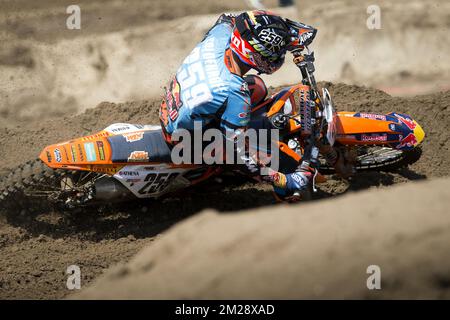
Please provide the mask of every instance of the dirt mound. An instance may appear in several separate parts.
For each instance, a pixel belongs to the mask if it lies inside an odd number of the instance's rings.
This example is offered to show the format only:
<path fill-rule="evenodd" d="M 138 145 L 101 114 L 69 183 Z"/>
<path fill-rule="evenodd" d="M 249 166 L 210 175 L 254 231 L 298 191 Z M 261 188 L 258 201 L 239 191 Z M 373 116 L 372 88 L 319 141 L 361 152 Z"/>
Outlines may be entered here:
<path fill-rule="evenodd" d="M 417 183 L 394 187 L 390 189 L 349 195 L 341 198 L 296 206 L 282 206 L 231 215 L 219 215 L 213 212 L 205 212 L 178 225 L 170 230 L 156 243 L 144 249 L 127 264 L 113 269 L 74 298 L 102 299 L 106 298 L 133 299 L 212 299 L 351 298 L 450 298 L 449 282 L 450 255 L 447 248 L 450 238 L 450 217 L 447 212 L 450 201 L 450 178 L 423 183 Z M 381 290 L 368 290 L 366 269 L 373 264 L 381 269 Z"/>
<path fill-rule="evenodd" d="M 317 74 L 320 79 L 368 85 L 374 87 L 392 88 L 393 92 L 400 93 L 402 88 L 422 92 L 431 88 L 450 87 L 450 59 L 444 55 L 450 52 L 449 42 L 442 41 L 450 31 L 450 3 L 445 0 L 431 0 L 427 1 L 413 0 L 380 0 L 375 3 L 370 0 L 350 0 L 340 1 L 318 0 L 303 0 L 297 2 L 300 16 L 303 21 L 318 28 L 318 34 L 313 44 L 316 52 L 317 64 Z M 380 14 L 380 28 L 369 28 L 372 17 L 376 16 L 377 9 Z"/>

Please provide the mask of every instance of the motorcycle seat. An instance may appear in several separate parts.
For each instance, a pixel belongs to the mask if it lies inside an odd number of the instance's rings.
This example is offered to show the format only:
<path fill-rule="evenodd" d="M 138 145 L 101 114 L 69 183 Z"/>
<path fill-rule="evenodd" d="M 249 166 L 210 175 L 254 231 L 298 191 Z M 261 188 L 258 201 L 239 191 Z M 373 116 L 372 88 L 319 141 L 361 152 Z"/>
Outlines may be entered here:
<path fill-rule="evenodd" d="M 164 139 L 161 130 L 149 130 L 147 131 L 142 131 L 137 133 L 121 134 L 111 136 L 107 138 L 111 147 L 111 158 L 112 162 L 171 162 L 171 151 Z M 137 154 L 138 160 L 136 157 Z"/>

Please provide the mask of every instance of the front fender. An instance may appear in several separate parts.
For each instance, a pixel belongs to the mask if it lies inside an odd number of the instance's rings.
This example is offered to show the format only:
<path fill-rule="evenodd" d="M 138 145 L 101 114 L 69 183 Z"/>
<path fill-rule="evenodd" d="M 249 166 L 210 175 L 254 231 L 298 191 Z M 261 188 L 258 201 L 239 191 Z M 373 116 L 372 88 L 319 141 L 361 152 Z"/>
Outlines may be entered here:
<path fill-rule="evenodd" d="M 424 139 L 425 133 L 421 126 L 414 119 L 408 115 L 393 112 L 385 115 L 371 113 L 351 112 L 338 112 L 338 117 L 336 125 L 336 141 L 341 144 L 348 145 L 388 145 L 397 149 L 411 149 L 419 145 Z"/>

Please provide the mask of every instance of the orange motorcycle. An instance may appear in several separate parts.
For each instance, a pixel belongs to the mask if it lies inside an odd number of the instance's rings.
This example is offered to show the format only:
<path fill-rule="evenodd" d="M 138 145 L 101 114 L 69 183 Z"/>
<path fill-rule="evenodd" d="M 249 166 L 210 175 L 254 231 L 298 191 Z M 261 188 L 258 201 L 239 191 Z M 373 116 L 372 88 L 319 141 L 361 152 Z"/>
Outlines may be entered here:
<path fill-rule="evenodd" d="M 96 204 L 105 204 L 117 201 L 129 201 L 140 198 L 155 198 L 168 197 L 186 188 L 205 182 L 216 183 L 211 177 L 220 175 L 225 168 L 219 165 L 175 164 L 171 161 L 171 150 L 166 143 L 159 126 L 119 123 L 115 123 L 97 133 L 48 146 L 43 149 L 38 159 L 27 163 L 12 171 L 0 184 L 0 205 L 10 210 L 53 208 L 73 208 Z M 394 112 L 387 114 L 352 112 L 335 112 L 330 94 L 327 89 L 319 90 L 314 77 L 314 53 L 294 52 L 294 60 L 302 75 L 301 83 L 284 89 L 252 107 L 251 127 L 269 126 L 282 132 L 281 139 L 277 142 L 281 155 L 289 159 L 294 167 L 304 162 L 316 169 L 318 175 L 334 173 L 334 168 L 328 165 L 319 152 L 315 142 L 320 140 L 341 151 L 353 165 L 356 173 L 366 170 L 393 170 L 412 164 L 420 158 L 421 152 L 419 145 L 424 138 L 424 131 L 411 116 Z"/>

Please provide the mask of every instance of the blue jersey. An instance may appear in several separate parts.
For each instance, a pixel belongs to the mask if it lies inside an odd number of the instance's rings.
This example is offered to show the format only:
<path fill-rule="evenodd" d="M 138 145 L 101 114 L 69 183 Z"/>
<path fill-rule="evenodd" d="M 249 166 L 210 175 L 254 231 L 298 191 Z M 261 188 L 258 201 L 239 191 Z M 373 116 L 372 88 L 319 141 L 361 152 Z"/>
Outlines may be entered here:
<path fill-rule="evenodd" d="M 231 130 L 246 127 L 250 118 L 250 96 L 247 85 L 242 77 L 229 71 L 225 63 L 225 52 L 229 48 L 232 30 L 232 25 L 225 23 L 219 23 L 209 31 L 202 42 L 198 44 L 183 62 L 166 90 L 165 101 L 166 109 L 166 116 L 161 117 L 162 123 L 169 135 L 178 129 L 194 130 L 194 121 L 200 121 L 203 129 L 210 125 L 219 125 L 222 129 Z"/>

